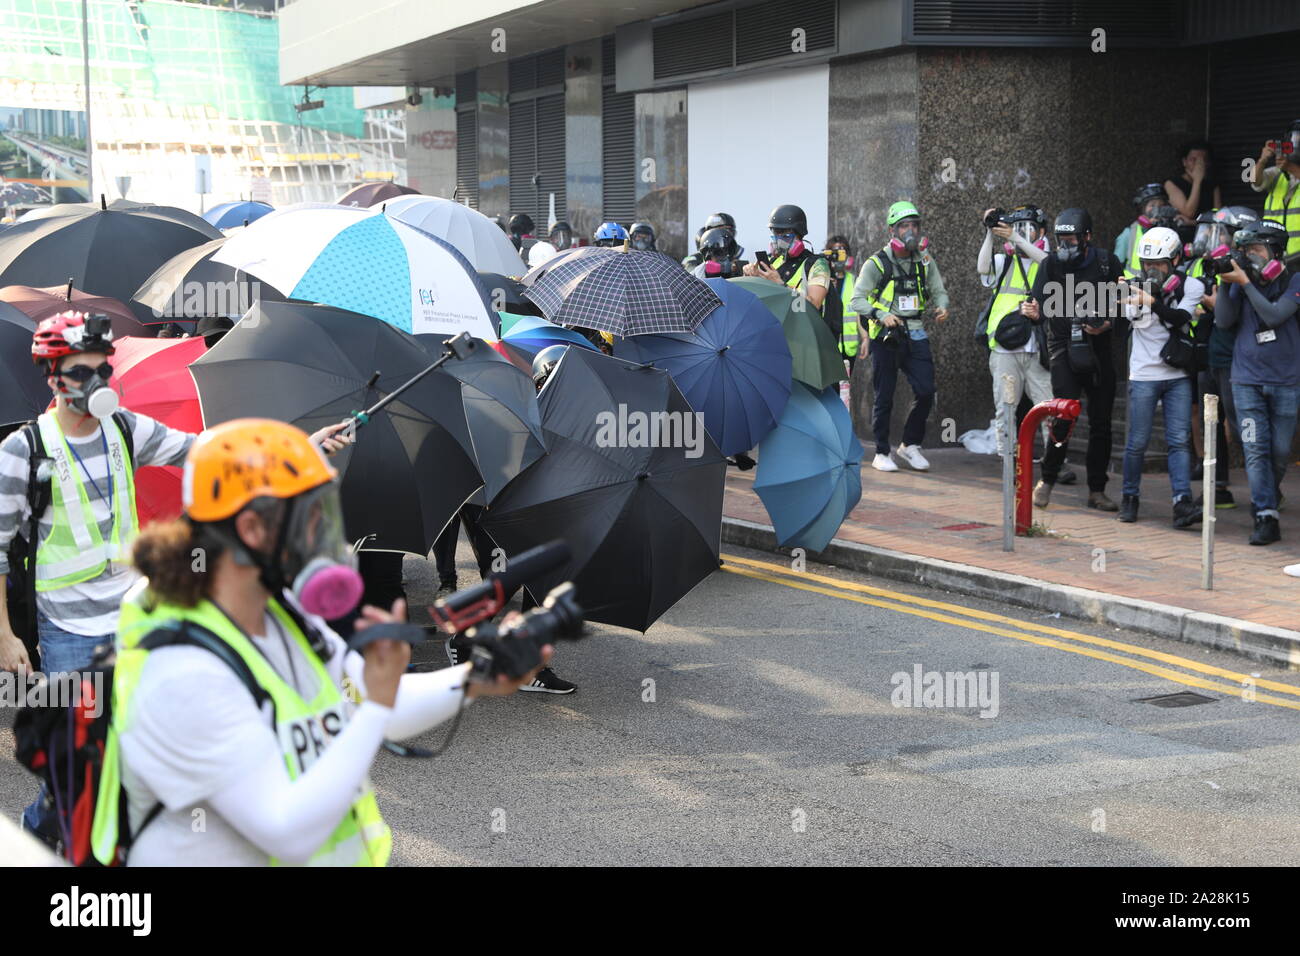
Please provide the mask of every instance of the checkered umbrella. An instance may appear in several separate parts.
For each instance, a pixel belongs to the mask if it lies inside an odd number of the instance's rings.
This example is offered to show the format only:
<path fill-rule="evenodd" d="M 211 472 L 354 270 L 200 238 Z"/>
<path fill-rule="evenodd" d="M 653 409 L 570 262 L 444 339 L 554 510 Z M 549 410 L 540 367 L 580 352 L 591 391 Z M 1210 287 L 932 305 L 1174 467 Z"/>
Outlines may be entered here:
<path fill-rule="evenodd" d="M 623 337 L 636 335 L 693 331 L 709 314 L 723 305 L 720 298 L 700 280 L 690 276 L 673 258 L 658 252 L 599 249 L 549 268 L 531 284 L 526 276 L 524 296 L 537 304 L 547 319 L 557 324 L 590 328 Z"/>

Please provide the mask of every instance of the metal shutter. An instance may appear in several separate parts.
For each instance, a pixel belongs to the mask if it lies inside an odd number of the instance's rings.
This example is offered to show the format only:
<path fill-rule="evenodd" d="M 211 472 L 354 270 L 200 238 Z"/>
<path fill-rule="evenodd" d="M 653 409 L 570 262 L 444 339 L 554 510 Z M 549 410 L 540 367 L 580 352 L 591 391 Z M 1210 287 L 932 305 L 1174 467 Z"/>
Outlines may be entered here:
<path fill-rule="evenodd" d="M 627 227 L 636 217 L 635 98 L 635 93 L 616 93 L 613 86 L 606 86 L 603 91 L 602 128 L 603 150 L 603 220 L 619 222 Z"/>
<path fill-rule="evenodd" d="M 536 130 L 535 134 L 537 171 L 542 177 L 534 219 L 540 231 L 546 228 L 549 214 L 549 193 L 555 193 L 556 219 L 566 219 L 566 141 L 565 98 L 562 93 L 539 98 L 536 102 Z"/>
<path fill-rule="evenodd" d="M 732 67 L 734 51 L 733 23 L 734 12 L 729 10 L 721 13 L 674 22 L 653 29 L 653 75 L 658 79 Z"/>
<path fill-rule="evenodd" d="M 527 100 L 522 102 L 512 102 L 509 107 L 509 209 L 511 214 L 524 213 L 532 215 L 536 205 L 531 179 L 536 167 L 535 100 Z"/>
<path fill-rule="evenodd" d="M 602 60 L 602 77 L 611 77 L 615 76 L 616 70 L 616 45 L 614 35 L 609 35 L 602 38 L 601 44 Z"/>
<path fill-rule="evenodd" d="M 472 208 L 477 209 L 479 201 L 479 173 L 477 131 L 477 111 L 473 108 L 458 110 L 456 118 L 457 135 L 456 174 L 457 187 L 456 196 L 458 201 L 465 202 Z"/>
<path fill-rule="evenodd" d="M 1000 46 L 1031 44 L 1035 45 L 1089 47 L 1094 28 L 1105 28 L 1108 47 L 1148 45 L 1155 42 L 1176 44 L 1181 36 L 1182 8 L 1175 0 L 1145 0 L 1141 4 L 1128 0 L 911 0 L 911 18 L 904 25 L 905 41 L 920 43 L 955 43 Z"/>
<path fill-rule="evenodd" d="M 1265 196 L 1255 192 L 1242 179 L 1244 159 L 1257 159 L 1265 141 L 1285 136 L 1300 110 L 1284 91 L 1289 90 L 1300 70 L 1300 50 L 1293 36 L 1257 39 L 1212 47 L 1210 54 L 1209 98 L 1210 140 L 1215 154 L 1215 168 L 1225 205 L 1241 204 L 1262 212 Z"/>
<path fill-rule="evenodd" d="M 768 0 L 763 3 L 742 9 L 735 22 L 735 60 L 737 66 L 785 56 L 796 55 L 792 49 L 794 28 L 805 30 L 805 52 L 834 49 L 836 40 L 836 0 L 808 0 L 794 7 L 785 0 Z"/>

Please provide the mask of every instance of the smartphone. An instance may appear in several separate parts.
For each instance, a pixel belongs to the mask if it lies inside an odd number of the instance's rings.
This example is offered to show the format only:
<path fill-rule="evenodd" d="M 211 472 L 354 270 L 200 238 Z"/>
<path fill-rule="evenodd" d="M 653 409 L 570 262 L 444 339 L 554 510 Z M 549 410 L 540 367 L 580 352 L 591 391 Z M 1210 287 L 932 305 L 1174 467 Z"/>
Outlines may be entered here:
<path fill-rule="evenodd" d="M 765 251 L 759 251 L 755 252 L 755 264 L 761 263 L 762 265 L 770 267 L 770 263 L 768 255 Z"/>

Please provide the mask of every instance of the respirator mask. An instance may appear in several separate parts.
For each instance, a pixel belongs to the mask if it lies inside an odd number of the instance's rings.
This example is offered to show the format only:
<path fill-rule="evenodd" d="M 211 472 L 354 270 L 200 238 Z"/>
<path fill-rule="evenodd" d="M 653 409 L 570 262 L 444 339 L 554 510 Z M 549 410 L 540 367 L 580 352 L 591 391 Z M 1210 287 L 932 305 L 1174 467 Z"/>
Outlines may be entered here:
<path fill-rule="evenodd" d="M 1247 253 L 1246 258 L 1250 266 L 1250 271 L 1260 280 L 1264 282 L 1272 282 L 1283 270 L 1283 264 L 1281 260 L 1255 254 Z"/>
<path fill-rule="evenodd" d="M 57 373 L 60 381 L 59 390 L 73 409 L 79 413 L 101 419 L 109 417 L 119 409 L 119 394 L 107 384 L 113 373 L 111 366 L 106 362 L 98 367 L 76 366 Z"/>
<path fill-rule="evenodd" d="M 288 589 L 304 611 L 328 620 L 341 618 L 356 608 L 364 592 L 364 584 L 356 566 L 356 556 L 346 545 L 337 484 L 330 482 L 282 502 L 273 557 L 243 549 L 261 570 L 260 581 L 274 596 Z"/>
<path fill-rule="evenodd" d="M 1057 255 L 1058 260 L 1065 264 L 1074 264 L 1082 260 L 1085 248 L 1083 240 L 1075 235 L 1057 235 L 1058 242 Z"/>
<path fill-rule="evenodd" d="M 894 254 L 900 256 L 909 256 L 917 252 L 925 250 L 928 246 L 928 238 L 922 237 L 919 220 L 911 220 L 898 223 L 893 228 L 893 235 L 890 240 L 890 247 Z"/>
<path fill-rule="evenodd" d="M 790 260 L 802 256 L 806 248 L 801 238 L 792 233 L 772 234 L 768 252 L 773 256 L 783 256 Z"/>

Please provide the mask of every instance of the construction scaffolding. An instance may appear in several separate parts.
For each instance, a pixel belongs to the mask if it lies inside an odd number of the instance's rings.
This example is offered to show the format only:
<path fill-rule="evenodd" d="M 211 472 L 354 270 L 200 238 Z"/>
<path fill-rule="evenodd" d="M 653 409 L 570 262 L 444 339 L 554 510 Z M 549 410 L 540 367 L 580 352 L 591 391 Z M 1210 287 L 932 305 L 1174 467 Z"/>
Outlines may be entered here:
<path fill-rule="evenodd" d="M 94 189 L 114 199 L 129 176 L 129 196 L 192 209 L 247 195 L 268 182 L 272 204 L 333 200 L 355 184 L 378 179 L 405 180 L 405 118 L 403 110 L 356 110 L 351 87 L 305 90 L 278 85 L 279 25 L 273 12 L 174 0 L 88 0 Z M 0 106 L 64 110 L 84 110 L 81 0 L 0 0 Z M 195 192 L 196 155 L 211 157 L 211 192 L 202 198 Z M 323 101 L 323 107 L 303 112 L 294 108 L 305 98 Z"/>

